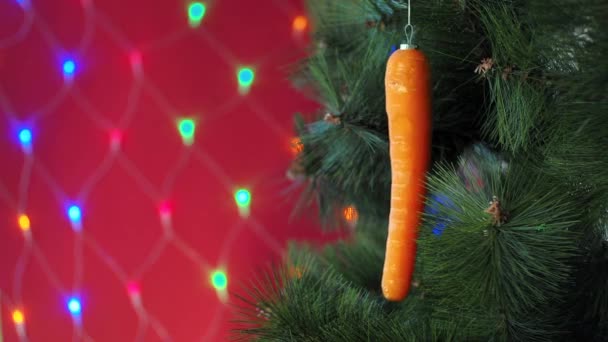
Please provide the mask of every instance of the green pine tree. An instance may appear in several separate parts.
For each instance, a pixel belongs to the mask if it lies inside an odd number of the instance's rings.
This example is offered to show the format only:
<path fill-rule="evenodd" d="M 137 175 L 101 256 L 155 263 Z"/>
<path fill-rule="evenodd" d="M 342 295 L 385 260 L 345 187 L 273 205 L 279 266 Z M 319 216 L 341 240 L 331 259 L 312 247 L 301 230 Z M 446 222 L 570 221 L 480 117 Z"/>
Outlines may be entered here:
<path fill-rule="evenodd" d="M 433 118 L 432 167 L 428 174 L 425 217 L 420 229 L 413 289 L 406 300 L 396 303 L 384 301 L 380 289 L 390 203 L 390 167 L 388 133 L 384 94 L 384 74 L 389 53 L 404 40 L 408 1 L 386 0 L 308 0 L 309 12 L 314 26 L 312 52 L 294 71 L 294 83 L 319 101 L 325 110 L 296 118 L 297 129 L 304 147 L 292 171 L 307 180 L 306 196 L 318 205 L 324 228 L 340 228 L 342 208 L 354 205 L 359 215 L 356 227 L 348 238 L 321 248 L 293 243 L 284 266 L 273 269 L 247 288 L 236 338 L 264 341 L 608 341 L 608 51 L 608 0 L 434 0 L 412 1 L 412 19 L 415 29 L 414 41 L 430 60 L 433 83 Z M 498 222 L 486 210 L 494 197 L 500 201 L 502 212 Z"/>

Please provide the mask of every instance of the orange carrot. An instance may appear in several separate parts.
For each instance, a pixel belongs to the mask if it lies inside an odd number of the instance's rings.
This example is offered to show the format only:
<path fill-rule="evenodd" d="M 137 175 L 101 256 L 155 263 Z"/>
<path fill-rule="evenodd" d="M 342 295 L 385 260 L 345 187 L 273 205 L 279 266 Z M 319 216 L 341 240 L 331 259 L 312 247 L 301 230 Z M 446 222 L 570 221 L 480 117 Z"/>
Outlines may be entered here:
<path fill-rule="evenodd" d="M 420 50 L 403 48 L 392 54 L 388 61 L 385 80 L 386 108 L 388 116 L 391 166 L 392 171 L 391 204 L 386 252 L 382 282 L 382 290 L 385 298 L 391 301 L 399 301 L 405 298 L 409 291 L 415 264 L 417 234 L 422 212 L 424 208 L 425 176 L 429 165 L 431 137 L 431 108 L 430 69 L 426 58 Z"/>

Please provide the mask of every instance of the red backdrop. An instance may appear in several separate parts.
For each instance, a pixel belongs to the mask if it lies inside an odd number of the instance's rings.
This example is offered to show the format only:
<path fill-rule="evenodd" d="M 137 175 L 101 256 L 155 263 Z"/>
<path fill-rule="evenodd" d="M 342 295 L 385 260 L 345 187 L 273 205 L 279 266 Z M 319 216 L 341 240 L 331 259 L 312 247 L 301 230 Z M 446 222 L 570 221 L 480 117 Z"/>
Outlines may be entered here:
<path fill-rule="evenodd" d="M 293 112 L 315 108 L 289 87 L 284 68 L 304 53 L 305 41 L 293 32 L 293 19 L 304 13 L 299 0 L 227 0 L 205 1 L 206 12 L 199 26 L 188 23 L 188 2 L 128 0 L 1 0 L 0 5 L 0 309 L 0 340 L 8 341 L 223 341 L 228 339 L 231 301 L 211 287 L 210 274 L 218 269 L 227 272 L 229 291 L 236 290 L 260 268 L 283 253 L 286 239 L 312 237 L 310 222 L 288 220 L 296 196 L 284 174 L 293 156 L 290 145 Z M 234 199 L 234 191 L 242 186 L 252 193 L 251 216 L 240 218 Z M 246 65 L 255 70 L 255 81 L 247 95 L 238 92 L 236 69 Z M 197 122 L 193 145 L 184 144 L 175 123 L 184 116 Z M 71 316 L 67 303 L 72 296 L 81 300 L 81 315 Z M 81 208 L 81 222 L 71 223 L 67 209 L 74 204 Z M 23 314 L 24 323 L 15 324 L 13 315 L 17 309 Z M 27 142 L 26 128 L 31 131 L 31 144 L 22 147 L 20 138 Z M 21 218 L 22 231 L 17 217 L 26 214 L 31 227 Z M 74 62 L 74 75 L 64 74 L 70 71 L 69 59 Z"/>

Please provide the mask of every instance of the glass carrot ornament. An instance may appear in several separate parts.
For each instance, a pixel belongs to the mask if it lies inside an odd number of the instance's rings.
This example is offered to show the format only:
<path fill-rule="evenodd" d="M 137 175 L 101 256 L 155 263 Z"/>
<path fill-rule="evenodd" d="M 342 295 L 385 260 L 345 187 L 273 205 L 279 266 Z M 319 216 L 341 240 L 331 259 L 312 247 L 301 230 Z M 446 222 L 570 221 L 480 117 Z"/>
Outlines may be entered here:
<path fill-rule="evenodd" d="M 409 291 L 415 264 L 416 250 L 416 241 L 422 213 L 424 209 L 425 177 L 429 166 L 431 142 L 431 102 L 430 69 L 427 59 L 424 54 L 410 43 L 413 30 L 409 20 L 405 30 L 409 40 L 390 56 L 387 64 L 385 80 L 386 104 L 389 126 L 389 141 L 392 177 L 391 192 L 391 204 L 386 252 L 382 280 L 382 289 L 385 299 L 392 301 L 400 301 L 407 297 Z M 408 13 L 412 9 L 408 3 Z"/>

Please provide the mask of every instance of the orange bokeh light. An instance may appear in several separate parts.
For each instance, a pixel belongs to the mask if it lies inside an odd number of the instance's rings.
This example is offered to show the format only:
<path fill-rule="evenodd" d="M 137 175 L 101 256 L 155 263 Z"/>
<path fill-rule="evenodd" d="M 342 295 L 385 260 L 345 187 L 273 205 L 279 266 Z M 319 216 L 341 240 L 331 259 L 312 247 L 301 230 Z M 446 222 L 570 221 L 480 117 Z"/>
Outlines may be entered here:
<path fill-rule="evenodd" d="M 300 154 L 304 149 L 304 146 L 301 141 L 300 138 L 296 137 L 295 137 L 291 139 L 290 144 L 290 148 L 293 154 L 296 155 Z"/>
<path fill-rule="evenodd" d="M 351 206 L 348 206 L 343 210 L 343 214 L 344 218 L 347 222 L 352 223 L 356 222 L 358 219 L 358 212 L 355 207 Z"/>
<path fill-rule="evenodd" d="M 293 21 L 293 30 L 299 32 L 303 31 L 307 28 L 308 24 L 308 20 L 305 16 L 301 15 L 296 17 L 295 17 Z"/>
<path fill-rule="evenodd" d="M 296 278 L 297 279 L 301 279 L 303 275 L 303 270 L 301 267 L 292 265 L 292 266 L 289 267 L 288 274 L 289 272 L 289 277 L 292 279 Z"/>

